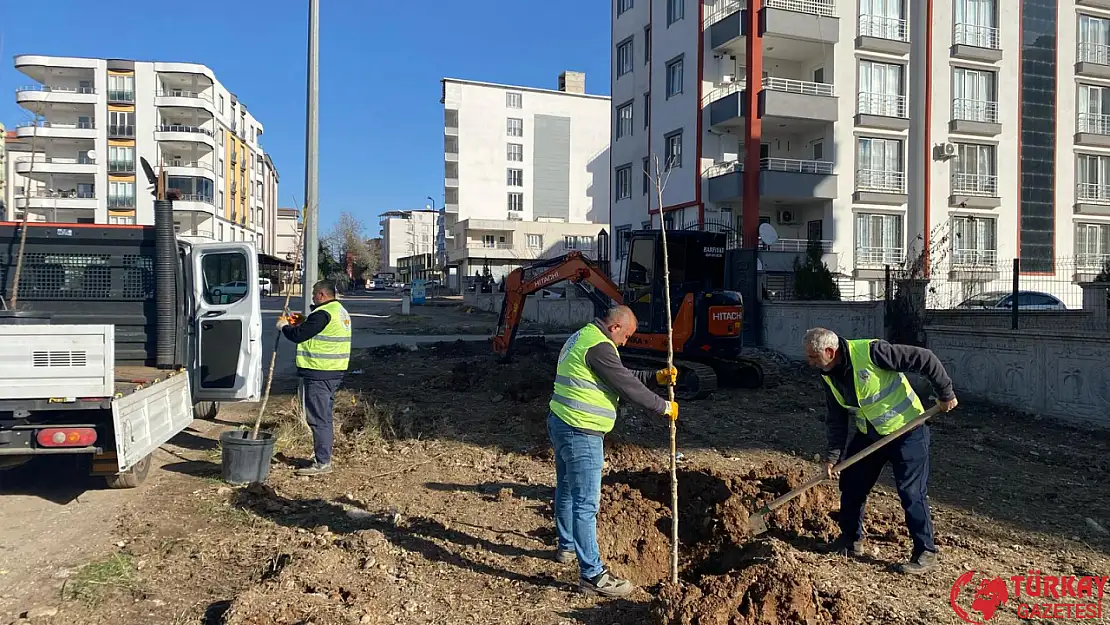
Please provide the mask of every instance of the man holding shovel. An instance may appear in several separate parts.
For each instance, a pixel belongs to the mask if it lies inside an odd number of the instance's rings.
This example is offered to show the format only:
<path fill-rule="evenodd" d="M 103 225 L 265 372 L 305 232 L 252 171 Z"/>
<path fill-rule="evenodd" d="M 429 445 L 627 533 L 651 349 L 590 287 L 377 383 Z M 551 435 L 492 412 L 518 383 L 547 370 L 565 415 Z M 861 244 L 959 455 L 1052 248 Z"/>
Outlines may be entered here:
<path fill-rule="evenodd" d="M 804 341 L 807 362 L 822 371 L 827 407 L 827 449 L 824 460 L 829 478 L 834 477 L 833 468 L 840 458 L 853 455 L 921 415 L 925 410 L 904 373 L 918 373 L 931 381 L 941 411 L 951 411 L 957 404 L 951 381 L 939 359 L 929 349 L 893 344 L 877 339 L 845 340 L 824 327 L 807 330 Z M 895 567 L 899 572 L 919 574 L 934 570 L 938 564 L 927 495 L 930 435 L 928 424 L 922 424 L 844 470 L 840 477 L 840 537 L 828 546 L 828 552 L 863 555 L 863 518 L 866 500 L 887 461 L 892 464 L 896 485 L 913 543 L 910 560 Z"/>

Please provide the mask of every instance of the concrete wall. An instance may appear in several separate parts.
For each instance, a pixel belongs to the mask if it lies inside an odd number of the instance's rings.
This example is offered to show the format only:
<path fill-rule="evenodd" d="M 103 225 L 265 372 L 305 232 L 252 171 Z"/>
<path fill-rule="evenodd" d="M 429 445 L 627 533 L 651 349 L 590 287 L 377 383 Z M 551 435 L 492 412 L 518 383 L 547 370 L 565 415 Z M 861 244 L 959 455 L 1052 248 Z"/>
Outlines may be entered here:
<path fill-rule="evenodd" d="M 1095 316 L 1089 311 L 1070 310 L 1066 311 L 1020 311 L 1018 329 L 1025 330 L 1091 330 L 1095 323 Z M 1010 330 L 1011 326 L 1011 314 L 1007 311 L 968 310 L 964 311 L 950 310 L 929 310 L 927 316 L 927 325 L 980 328 L 979 327 Z"/>
<path fill-rule="evenodd" d="M 953 380 L 957 394 L 1081 424 L 1110 426 L 1110 337 L 1104 333 L 1025 331 L 998 330 L 980 327 L 931 326 L 926 328 L 927 344 L 942 361 Z"/>
<path fill-rule="evenodd" d="M 583 325 L 593 319 L 593 303 L 587 298 L 540 298 L 532 296 L 526 299 L 523 314 L 523 320 L 531 322 L 549 324 L 562 327 L 571 327 Z M 464 297 L 465 304 L 487 312 L 500 313 L 504 293 L 488 294 L 469 292 Z"/>
<path fill-rule="evenodd" d="M 885 312 L 885 302 L 765 302 L 763 307 L 764 347 L 777 351 L 791 358 L 800 360 L 804 358 L 802 342 L 806 330 L 815 327 L 825 327 L 848 338 L 880 338 L 885 336 L 884 322 Z"/>

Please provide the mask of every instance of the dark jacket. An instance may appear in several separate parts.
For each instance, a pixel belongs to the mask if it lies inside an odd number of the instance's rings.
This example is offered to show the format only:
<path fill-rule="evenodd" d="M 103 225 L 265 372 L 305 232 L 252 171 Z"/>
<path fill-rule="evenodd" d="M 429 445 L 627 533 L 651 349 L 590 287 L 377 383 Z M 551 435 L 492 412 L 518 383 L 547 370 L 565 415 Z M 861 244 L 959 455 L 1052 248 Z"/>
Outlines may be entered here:
<path fill-rule="evenodd" d="M 319 310 L 317 305 L 313 305 L 311 314 L 299 325 L 288 325 L 282 328 L 283 336 L 295 344 L 299 344 L 309 340 L 324 330 L 330 322 L 330 315 L 324 310 Z M 345 372 L 339 371 L 323 371 L 297 367 L 297 371 L 300 376 L 306 379 L 321 380 L 340 379 L 344 377 Z"/>
<path fill-rule="evenodd" d="M 592 372 L 623 399 L 642 409 L 654 414 L 663 415 L 667 409 L 667 401 L 651 390 L 646 385 L 655 382 L 655 371 L 648 371 L 628 369 L 623 364 L 616 349 L 610 343 L 600 343 L 588 349 L 584 360 Z M 592 322 L 606 337 L 613 338 L 604 324 L 599 318 Z M 585 433 L 598 436 L 604 436 L 602 432 L 578 428 Z"/>
<path fill-rule="evenodd" d="M 871 344 L 870 357 L 877 367 L 892 371 L 920 374 L 929 380 L 938 398 L 946 401 L 954 398 L 952 382 L 938 358 L 930 350 L 913 346 L 892 344 L 884 340 L 878 340 Z M 842 451 L 846 446 L 849 434 L 855 426 L 855 417 L 837 402 L 828 385 L 822 380 L 820 384 L 824 390 L 827 407 L 827 445 L 825 461 L 834 463 L 838 461 Z M 854 373 L 849 355 L 847 341 L 840 337 L 838 353 L 841 361 L 827 374 L 843 398 L 853 407 L 859 407 L 854 384 Z M 875 441 L 881 437 L 869 422 L 867 436 Z"/>

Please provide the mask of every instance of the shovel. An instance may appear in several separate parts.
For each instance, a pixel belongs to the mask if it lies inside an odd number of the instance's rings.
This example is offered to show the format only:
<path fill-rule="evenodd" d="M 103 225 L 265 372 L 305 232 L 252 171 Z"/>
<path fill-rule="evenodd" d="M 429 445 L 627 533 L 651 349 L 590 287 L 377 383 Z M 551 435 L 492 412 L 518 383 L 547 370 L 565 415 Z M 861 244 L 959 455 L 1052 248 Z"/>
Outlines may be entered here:
<path fill-rule="evenodd" d="M 934 405 L 916 418 L 890 434 L 873 443 L 859 452 L 833 467 L 832 472 L 837 473 L 847 468 L 871 454 L 888 443 L 920 425 L 940 412 L 940 405 Z M 800 487 L 789 492 L 766 505 L 750 517 L 748 523 L 753 535 L 758 535 L 768 531 L 766 517 L 773 512 L 812 488 L 830 479 L 827 475 L 823 474 Z"/>

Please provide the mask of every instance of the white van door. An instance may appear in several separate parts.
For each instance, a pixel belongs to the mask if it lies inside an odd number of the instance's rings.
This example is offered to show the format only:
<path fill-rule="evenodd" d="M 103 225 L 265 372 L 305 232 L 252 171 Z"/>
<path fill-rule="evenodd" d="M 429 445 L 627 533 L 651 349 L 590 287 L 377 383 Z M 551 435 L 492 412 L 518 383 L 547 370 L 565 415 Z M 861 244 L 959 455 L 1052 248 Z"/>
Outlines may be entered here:
<path fill-rule="evenodd" d="M 253 288 L 259 281 L 257 257 L 252 244 L 245 243 L 206 243 L 193 246 L 191 268 L 195 307 L 193 319 L 194 358 L 191 369 L 194 399 L 210 401 L 259 401 L 262 389 L 262 331 L 259 289 Z"/>

